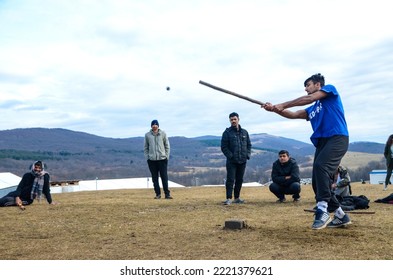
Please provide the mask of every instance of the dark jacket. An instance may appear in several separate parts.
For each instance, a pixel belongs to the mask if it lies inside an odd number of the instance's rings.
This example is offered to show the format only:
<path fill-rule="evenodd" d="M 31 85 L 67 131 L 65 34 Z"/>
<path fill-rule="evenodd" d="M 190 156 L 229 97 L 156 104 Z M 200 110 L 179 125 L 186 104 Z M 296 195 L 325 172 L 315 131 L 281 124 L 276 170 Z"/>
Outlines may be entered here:
<path fill-rule="evenodd" d="M 251 154 L 251 143 L 250 138 L 248 132 L 239 125 L 239 130 L 232 126 L 226 129 L 223 133 L 221 141 L 221 150 L 226 157 L 229 162 L 240 164 L 244 163 L 250 158 Z"/>
<path fill-rule="evenodd" d="M 386 165 L 389 166 L 391 161 L 392 161 L 392 157 L 391 148 L 389 145 L 385 145 L 384 152 L 384 156 L 386 160 Z"/>
<path fill-rule="evenodd" d="M 31 172 L 24 174 L 17 188 L 12 194 L 15 197 L 19 197 L 22 201 L 26 201 L 30 204 L 34 201 L 31 197 L 31 192 L 32 190 L 35 177 Z M 50 192 L 50 187 L 49 180 L 50 182 L 50 177 L 48 173 L 47 172 L 44 176 L 44 184 L 43 189 L 42 191 L 46 198 L 49 204 L 52 203 L 52 200 Z"/>
<path fill-rule="evenodd" d="M 272 177 L 272 181 L 277 184 L 283 186 L 288 186 L 294 182 L 300 182 L 300 174 L 299 167 L 295 159 L 294 158 L 290 158 L 287 163 L 281 164 L 279 160 L 277 160 L 273 163 L 271 177 Z M 286 176 L 291 176 L 291 178 L 289 179 L 285 179 Z"/>

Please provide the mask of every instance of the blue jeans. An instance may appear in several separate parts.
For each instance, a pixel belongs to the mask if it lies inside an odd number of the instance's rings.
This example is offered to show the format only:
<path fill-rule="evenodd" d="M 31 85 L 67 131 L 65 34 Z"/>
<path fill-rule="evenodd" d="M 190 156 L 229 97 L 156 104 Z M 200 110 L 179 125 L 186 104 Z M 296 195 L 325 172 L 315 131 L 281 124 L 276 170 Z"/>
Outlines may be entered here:
<path fill-rule="evenodd" d="M 232 199 L 232 191 L 235 199 L 239 198 L 242 186 L 244 173 L 245 173 L 246 163 L 233 163 L 227 160 L 226 164 L 227 176 L 225 185 L 226 187 L 226 198 L 228 199 Z"/>

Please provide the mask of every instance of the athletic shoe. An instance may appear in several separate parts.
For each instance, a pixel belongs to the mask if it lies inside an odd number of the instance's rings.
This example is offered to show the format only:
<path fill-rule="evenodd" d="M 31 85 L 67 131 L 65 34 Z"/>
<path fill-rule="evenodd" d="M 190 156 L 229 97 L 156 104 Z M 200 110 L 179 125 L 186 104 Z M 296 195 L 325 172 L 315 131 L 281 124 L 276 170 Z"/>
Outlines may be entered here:
<path fill-rule="evenodd" d="M 318 208 L 315 213 L 315 217 L 314 221 L 312 225 L 312 229 L 322 229 L 326 227 L 327 225 L 331 220 L 331 219 L 328 212 L 325 212 Z"/>
<path fill-rule="evenodd" d="M 153 198 L 155 199 L 160 199 L 161 197 L 161 195 L 158 195 Z"/>
<path fill-rule="evenodd" d="M 282 199 L 278 199 L 276 202 L 278 203 L 282 203 L 286 201 L 286 199 L 284 198 L 280 198 Z"/>
<path fill-rule="evenodd" d="M 299 198 L 295 198 L 294 197 L 293 202 L 299 202 L 300 201 L 300 197 Z"/>
<path fill-rule="evenodd" d="M 342 219 L 341 217 L 341 219 L 336 216 L 334 216 L 334 218 L 327 226 L 327 227 L 332 228 L 343 227 L 347 225 L 351 224 L 351 221 L 348 215 L 346 213 Z"/>
<path fill-rule="evenodd" d="M 173 199 L 173 196 L 172 198 L 169 194 L 169 196 L 165 196 L 165 199 Z"/>
<path fill-rule="evenodd" d="M 244 202 L 245 201 L 239 198 L 236 199 L 232 202 L 238 204 L 243 204 Z"/>
<path fill-rule="evenodd" d="M 226 205 L 230 205 L 232 203 L 231 199 L 228 199 L 222 202 L 224 203 L 222 204 Z"/>
<path fill-rule="evenodd" d="M 387 185 L 385 183 L 384 188 L 383 190 L 386 191 L 387 189 Z"/>

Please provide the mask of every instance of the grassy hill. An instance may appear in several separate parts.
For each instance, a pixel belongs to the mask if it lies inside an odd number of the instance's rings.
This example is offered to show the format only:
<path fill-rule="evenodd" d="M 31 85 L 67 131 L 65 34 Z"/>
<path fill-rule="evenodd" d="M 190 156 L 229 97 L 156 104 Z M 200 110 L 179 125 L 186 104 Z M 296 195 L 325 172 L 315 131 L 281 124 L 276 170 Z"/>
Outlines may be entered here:
<path fill-rule="evenodd" d="M 38 159 L 43 160 L 45 163 L 53 181 L 71 180 L 112 179 L 130 177 L 143 177 L 150 176 L 143 153 L 143 137 L 120 138 L 109 138 L 63 129 L 30 128 L 28 129 L 17 129 L 0 131 L 0 172 L 11 172 L 20 176 L 27 171 L 32 162 Z M 220 149 L 221 136 L 202 136 L 193 138 L 181 137 L 169 137 L 171 145 L 171 156 L 169 164 L 169 173 L 171 180 L 184 185 L 194 185 L 197 180 L 201 184 L 221 184 L 225 176 L 225 158 Z M 306 143 L 292 139 L 262 133 L 250 135 L 253 147 L 251 159 L 248 163 L 245 176 L 246 181 L 252 181 L 267 182 L 270 178 L 272 163 L 276 160 L 278 151 L 282 149 L 288 150 L 301 166 L 301 177 L 310 177 L 314 148 L 310 143 Z M 384 145 L 378 143 L 358 142 L 351 143 L 344 163 L 350 170 L 353 178 L 367 178 L 368 172 L 376 168 L 383 168 L 382 152 Z"/>

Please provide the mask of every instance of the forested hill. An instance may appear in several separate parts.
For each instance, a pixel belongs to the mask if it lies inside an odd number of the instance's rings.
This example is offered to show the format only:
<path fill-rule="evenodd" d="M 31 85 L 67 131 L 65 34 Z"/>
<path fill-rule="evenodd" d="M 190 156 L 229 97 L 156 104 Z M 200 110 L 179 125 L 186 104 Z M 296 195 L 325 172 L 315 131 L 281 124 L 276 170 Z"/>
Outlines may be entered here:
<path fill-rule="evenodd" d="M 0 130 L 0 172 L 11 172 L 20 176 L 26 171 L 32 162 L 39 159 L 45 162 L 53 180 L 75 180 L 134 177 L 149 176 L 143 153 L 143 137 L 121 138 L 111 138 L 58 128 L 54 129 L 39 128 Z M 169 137 L 171 145 L 171 155 L 169 167 L 172 177 L 181 181 L 181 176 L 195 177 L 200 170 L 213 169 L 212 174 L 205 173 L 213 178 L 217 171 L 224 166 L 225 160 L 220 149 L 221 136 L 201 136 L 196 138 L 178 137 Z M 314 148 L 311 144 L 287 138 L 262 133 L 250 135 L 253 148 L 253 153 L 248 165 L 248 177 L 253 173 L 256 179 L 268 176 L 272 163 L 277 157 L 277 152 L 282 149 L 288 150 L 291 154 L 304 168 L 308 168 L 310 158 L 313 154 Z M 350 143 L 350 151 L 380 154 L 383 150 L 383 144 L 368 142 Z M 222 182 L 221 173 L 217 181 Z"/>

